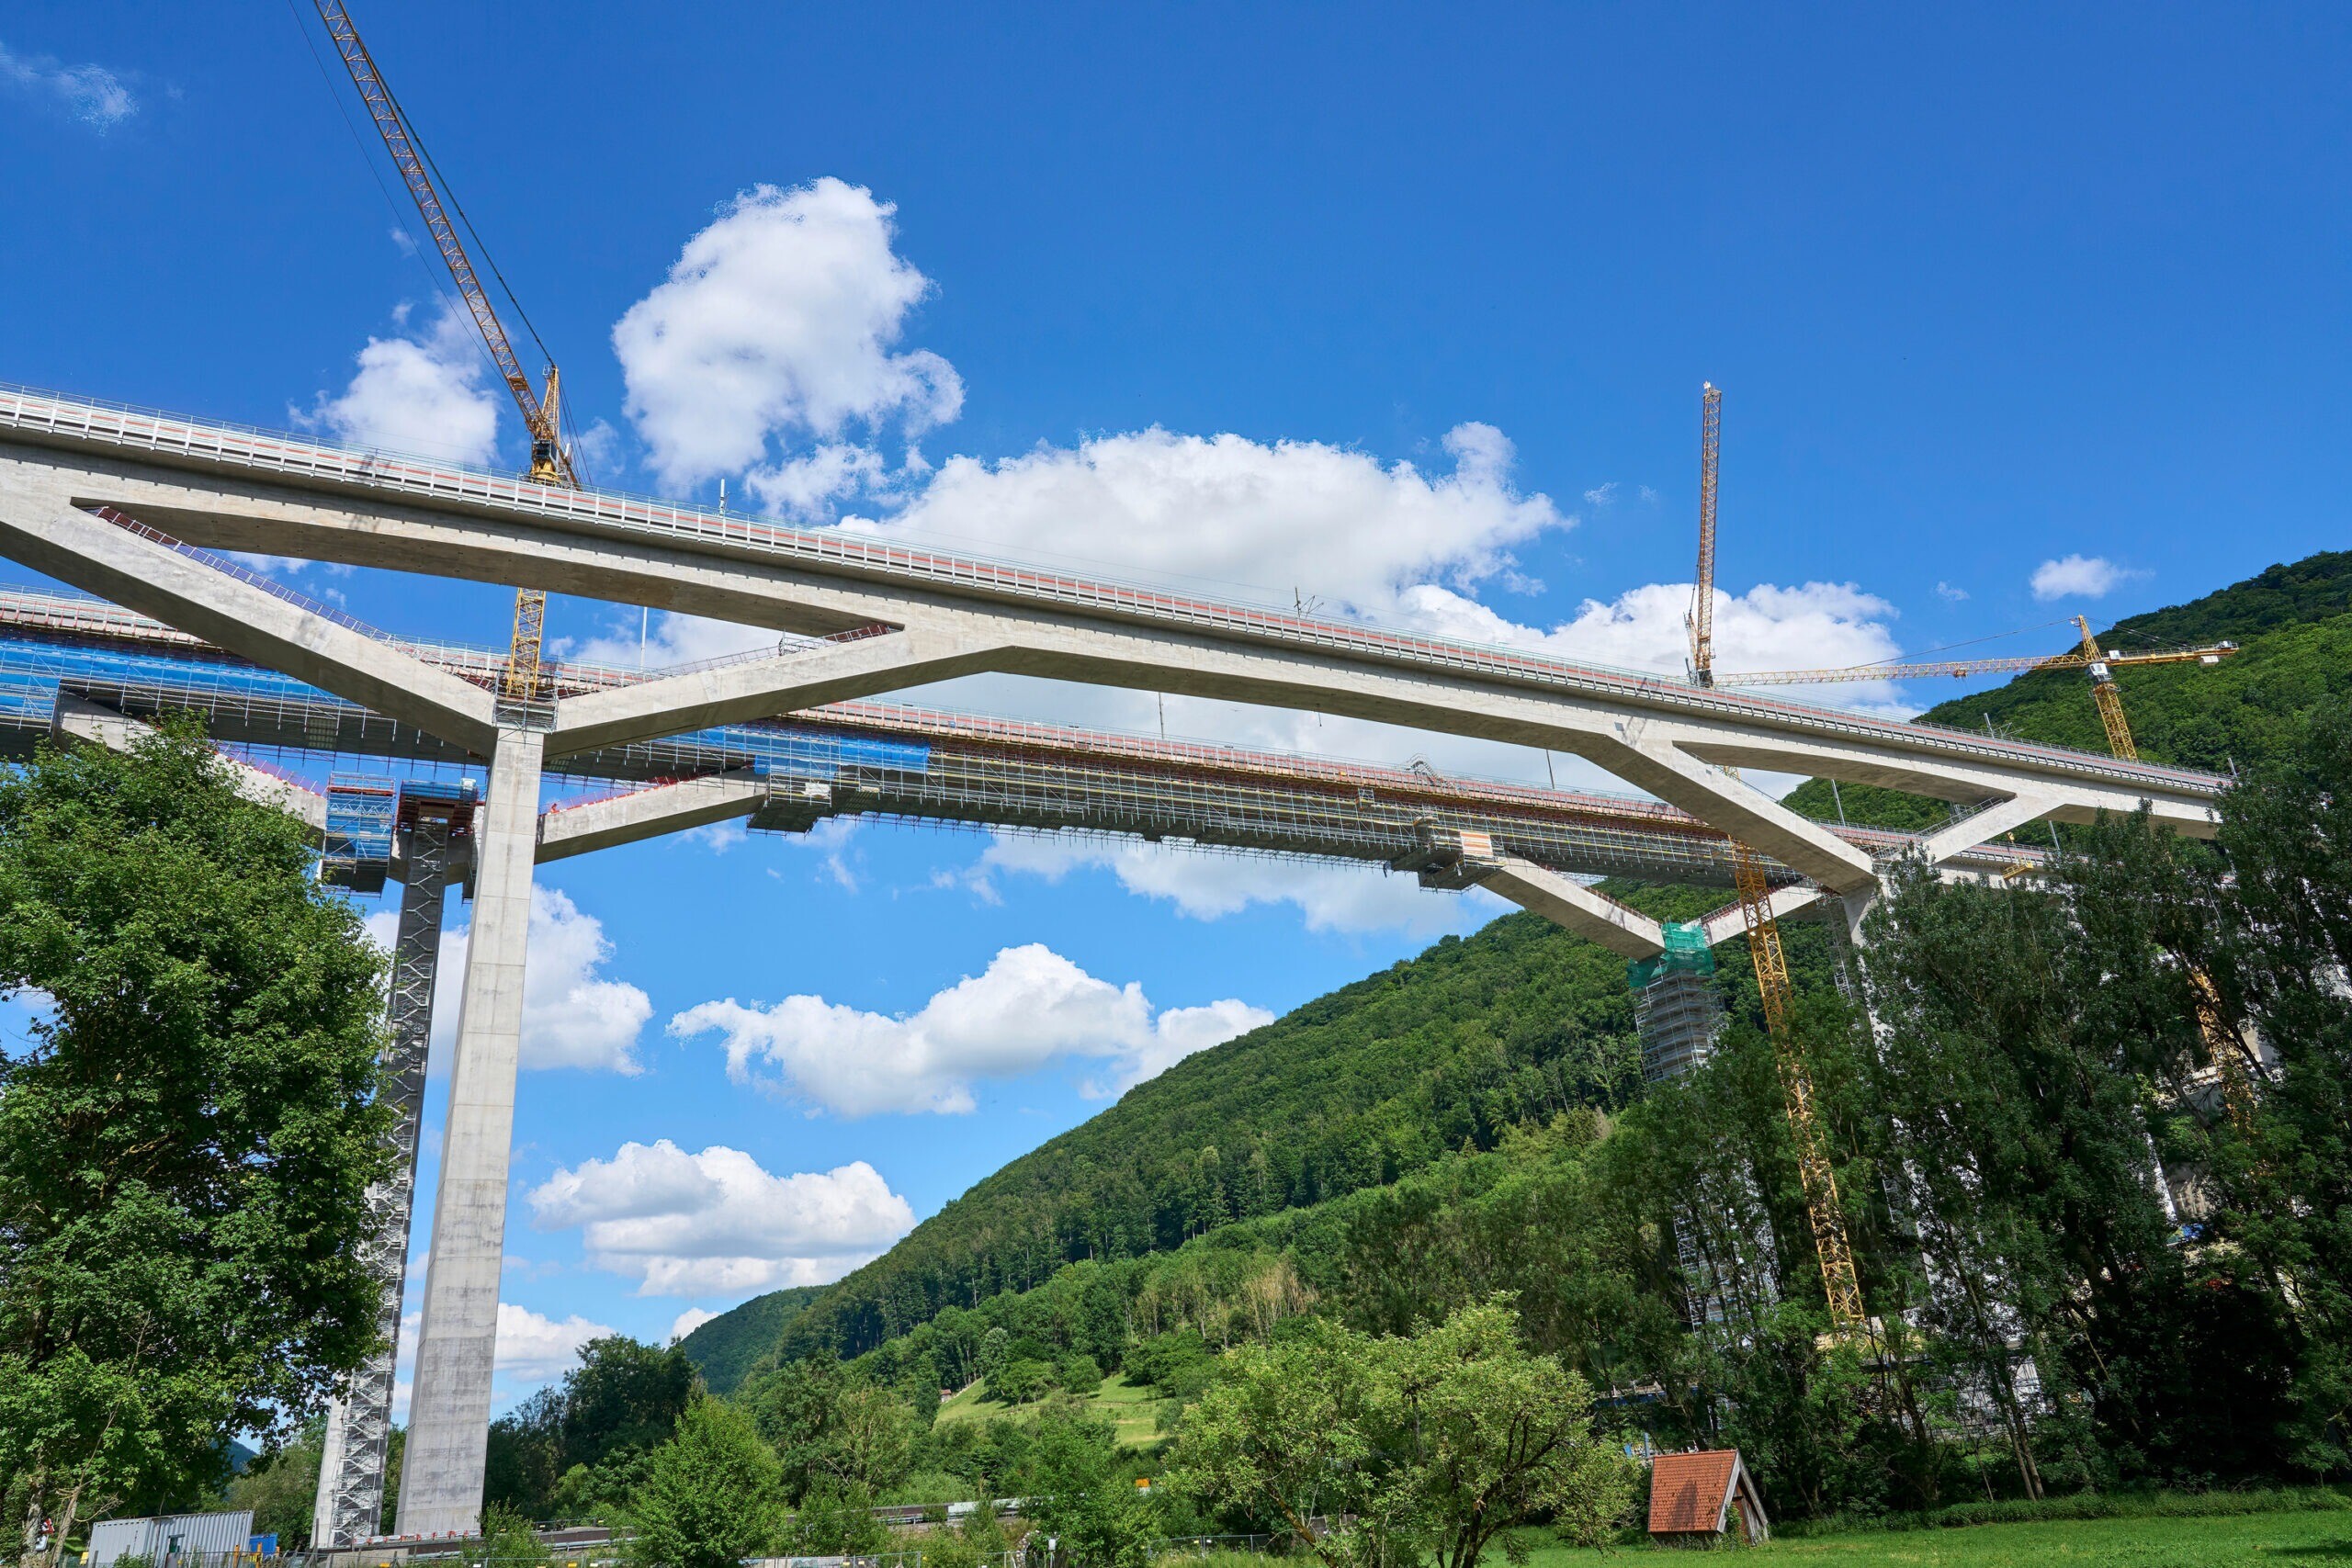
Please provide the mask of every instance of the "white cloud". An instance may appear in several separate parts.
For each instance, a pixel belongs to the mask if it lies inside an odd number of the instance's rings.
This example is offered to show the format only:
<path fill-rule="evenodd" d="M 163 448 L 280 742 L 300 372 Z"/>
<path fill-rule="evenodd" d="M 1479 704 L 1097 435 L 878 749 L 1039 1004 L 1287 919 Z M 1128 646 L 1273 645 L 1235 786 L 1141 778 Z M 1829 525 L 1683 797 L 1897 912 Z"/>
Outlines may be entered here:
<path fill-rule="evenodd" d="M 1619 481 L 1611 480 L 1583 492 L 1584 498 L 1588 503 L 1597 508 L 1604 508 L 1613 504 L 1620 485 Z"/>
<path fill-rule="evenodd" d="M 691 1155 L 665 1138 L 651 1145 L 625 1143 L 610 1160 L 592 1159 L 559 1171 L 527 1196 L 539 1230 L 580 1228 L 589 1259 L 598 1268 L 639 1280 L 640 1295 L 692 1295 L 829 1282 L 876 1255 L 914 1225 L 912 1209 L 869 1164 L 859 1160 L 827 1172 L 775 1176 L 741 1150 L 715 1145 Z"/>
<path fill-rule="evenodd" d="M 649 996 L 637 986 L 607 977 L 601 972 L 614 953 L 597 918 L 582 913 L 560 888 L 534 886 L 526 960 L 520 1059 L 523 1067 L 605 1069 L 633 1076 L 643 1071 L 636 1045 L 652 1010 Z M 443 933 L 434 1013 L 432 1049 L 446 1062 L 457 1031 L 469 931 L 453 931 Z M 389 909 L 368 916 L 369 932 L 389 950 L 396 935 L 397 916 Z"/>
<path fill-rule="evenodd" d="M 1717 589 L 1714 614 L 1715 667 L 1725 671 L 1846 666 L 1893 659 L 1900 650 L 1884 621 L 1896 614 L 1893 605 L 1850 583 L 1809 582 L 1794 588 L 1761 583 L 1741 595 Z M 1432 629 L 1466 639 L 1536 648 L 1566 657 L 1634 671 L 1679 677 L 1688 664 L 1689 635 L 1684 620 L 1691 592 L 1690 584 L 1662 583 L 1634 588 L 1607 602 L 1587 599 L 1572 618 L 1545 631 L 1511 623 L 1486 606 L 1440 588 L 1424 587 L 1407 596 L 1414 617 Z"/>
<path fill-rule="evenodd" d="M 1177 576 L 1253 586 L 1279 598 L 1318 596 L 1326 612 L 1397 613 L 1402 590 L 1438 580 L 1465 588 L 1510 568 L 1510 547 L 1573 524 L 1546 496 L 1523 494 L 1512 483 L 1513 447 L 1493 426 L 1464 423 L 1445 436 L 1451 472 L 1428 472 L 1409 462 L 1383 463 L 1363 453 L 1316 442 L 1258 443 L 1232 434 L 1204 437 L 1155 429 L 1089 439 L 1074 448 L 1043 447 L 990 464 L 967 456 L 947 459 L 920 494 L 887 521 L 852 520 L 850 527 L 881 535 L 919 534 L 1027 558 L 1057 556 L 1153 576 Z"/>
<path fill-rule="evenodd" d="M 744 469 L 779 502 L 824 491 L 823 466 L 788 457 L 767 468 L 771 438 L 837 444 L 846 432 L 874 436 L 893 423 L 910 434 L 953 420 L 962 408 L 962 382 L 947 361 L 928 351 L 893 352 L 931 281 L 893 251 L 895 208 L 841 180 L 829 177 L 786 191 L 764 184 L 736 196 L 714 222 L 689 240 L 665 280 L 625 313 L 611 334 L 628 388 L 627 412 L 650 448 L 650 464 L 663 483 L 677 489 Z"/>
<path fill-rule="evenodd" d="M 791 518 L 812 522 L 829 516 L 834 501 L 876 489 L 885 481 L 887 467 L 880 454 L 873 448 L 848 443 L 825 443 L 806 455 L 753 470 L 746 478 L 747 488 L 767 511 Z"/>
<path fill-rule="evenodd" d="M 371 338 L 356 356 L 357 370 L 343 394 L 331 398 L 321 392 L 311 411 L 288 410 L 297 423 L 306 429 L 324 428 L 346 444 L 482 466 L 495 459 L 500 399 L 485 383 L 482 359 L 471 322 L 457 316 L 444 305 L 424 334 Z M 401 307 L 395 319 L 405 326 L 408 309 Z"/>
<path fill-rule="evenodd" d="M 612 621 L 603 634 L 584 639 L 561 638 L 550 641 L 549 651 L 555 658 L 622 669 L 662 669 L 757 651 L 773 651 L 790 639 L 777 631 L 665 611 L 645 618 L 633 612 Z"/>
<path fill-rule="evenodd" d="M 1966 590 L 1939 580 L 1934 591 L 1946 601 L 1954 603 L 1966 602 L 1971 596 Z"/>
<path fill-rule="evenodd" d="M 499 1303 L 494 1371 L 498 1376 L 530 1384 L 544 1383 L 560 1376 L 575 1363 L 580 1348 L 590 1341 L 614 1334 L 615 1329 L 572 1314 L 560 1322 L 514 1303 Z"/>
<path fill-rule="evenodd" d="M 1254 906 L 1293 905 L 1303 914 L 1307 930 L 1355 932 L 1395 931 L 1417 937 L 1433 936 L 1507 912 L 1508 904 L 1481 888 L 1458 896 L 1422 889 L 1413 876 L 1389 874 L 1373 865 L 1257 859 L 1175 845 L 1084 837 L 1086 836 L 998 835 L 980 858 L 978 872 L 1036 875 L 1055 883 L 1077 870 L 1108 870 L 1131 894 L 1170 902 L 1185 916 L 1209 921 Z"/>
<path fill-rule="evenodd" d="M 2037 602 L 2075 597 L 2095 599 L 2101 598 L 2125 580 L 2142 574 L 2122 570 L 2104 558 L 2071 554 L 2062 558 L 2045 560 L 2034 570 L 2030 583 Z"/>
<path fill-rule="evenodd" d="M 718 1312 L 698 1307 L 689 1307 L 678 1314 L 673 1323 L 667 1338 L 673 1343 L 685 1337 L 704 1324 L 714 1320 L 723 1314 Z"/>
<path fill-rule="evenodd" d="M 96 64 L 66 66 L 51 57 L 17 55 L 0 45 L 0 85 L 57 105 L 74 118 L 103 131 L 135 115 L 139 107 L 135 97 L 115 73 Z"/>
<path fill-rule="evenodd" d="M 1187 1056 L 1272 1022 L 1274 1014 L 1235 998 L 1224 998 L 1202 1006 L 1167 1010 L 1159 1014 L 1148 1037 L 1107 1077 L 1082 1079 L 1080 1091 L 1089 1099 L 1111 1099 L 1153 1077 Z"/>
<path fill-rule="evenodd" d="M 937 993 L 913 1014 L 893 1017 L 799 995 L 764 1009 L 728 999 L 704 1003 L 673 1018 L 668 1032 L 683 1040 L 717 1031 L 722 1034 L 731 1079 L 756 1082 L 850 1117 L 885 1111 L 965 1114 L 976 1109 L 975 1081 L 1017 1077 L 1069 1057 L 1104 1063 L 1106 1082 L 1121 1089 L 1159 1071 L 1183 1055 L 1272 1021 L 1271 1012 L 1232 1000 L 1158 1014 L 1136 982 L 1120 987 L 1092 976 L 1040 943 L 1000 951 L 984 972 Z"/>

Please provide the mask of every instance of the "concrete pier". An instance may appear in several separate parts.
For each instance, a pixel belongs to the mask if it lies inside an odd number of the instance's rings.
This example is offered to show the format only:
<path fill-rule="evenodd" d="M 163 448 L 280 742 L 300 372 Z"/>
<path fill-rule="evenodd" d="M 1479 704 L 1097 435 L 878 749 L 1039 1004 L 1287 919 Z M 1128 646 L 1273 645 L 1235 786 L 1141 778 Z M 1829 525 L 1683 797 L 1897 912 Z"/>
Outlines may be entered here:
<path fill-rule="evenodd" d="M 498 1307 L 544 737 L 537 729 L 502 728 L 494 745 L 486 806 L 476 820 L 476 888 L 401 1479 L 398 1526 L 402 1535 L 464 1533 L 477 1529 L 481 1505 Z"/>

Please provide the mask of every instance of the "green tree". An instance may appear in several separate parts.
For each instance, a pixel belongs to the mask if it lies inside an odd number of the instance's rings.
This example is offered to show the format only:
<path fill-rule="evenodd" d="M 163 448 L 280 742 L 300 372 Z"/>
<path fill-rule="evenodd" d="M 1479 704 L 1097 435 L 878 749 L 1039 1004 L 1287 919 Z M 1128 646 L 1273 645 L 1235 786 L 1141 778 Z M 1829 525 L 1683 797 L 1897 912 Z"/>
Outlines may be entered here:
<path fill-rule="evenodd" d="M 992 1396 L 1008 1404 L 1018 1404 L 1040 1398 L 1051 1386 L 1053 1366 L 1042 1359 L 1015 1357 L 1001 1361 L 989 1381 L 989 1392 Z"/>
<path fill-rule="evenodd" d="M 1217 1377 L 1182 1416 L 1169 1478 L 1177 1488 L 1214 1508 L 1233 1510 L 1287 1530 L 1332 1568 L 1340 1568 L 1352 1554 L 1346 1542 L 1328 1540 L 1315 1521 L 1351 1512 L 1363 1501 L 1371 1439 L 1363 1421 L 1371 1378 L 1367 1340 L 1338 1325 L 1310 1319 L 1305 1331 L 1281 1343 L 1241 1345 L 1222 1359 Z"/>
<path fill-rule="evenodd" d="M 644 1457 L 670 1436 L 696 1386 L 694 1367 L 679 1345 L 658 1348 L 616 1334 L 589 1341 L 559 1386 L 541 1390 L 492 1424 L 486 1464 L 485 1496 L 533 1518 L 589 1518 L 619 1505 L 644 1476 Z"/>
<path fill-rule="evenodd" d="M 322 1458 L 323 1425 L 312 1422 L 291 1441 L 256 1456 L 226 1487 L 225 1500 L 230 1508 L 252 1510 L 254 1533 L 277 1535 L 286 1548 L 308 1537 L 311 1527 Z"/>
<path fill-rule="evenodd" d="M 2242 1246 L 2255 1276 L 2281 1308 L 2300 1350 L 2292 1374 L 2296 1419 L 2283 1436 L 2300 1470 L 2340 1472 L 2347 1462 L 2342 1414 L 2352 1407 L 2352 1007 L 2344 986 L 2352 970 L 2352 718 L 2339 706 L 2314 722 L 2295 750 L 2259 771 L 2226 801 L 2219 845 L 2235 874 L 2219 932 L 2221 951 L 2212 965 L 2226 1038 L 2213 1068 L 2259 1104 L 2256 1115 L 2209 1105 L 2199 1125 L 2227 1202 L 2211 1227 L 2217 1236 Z M 2191 919 L 2188 934 L 2213 934 Z"/>
<path fill-rule="evenodd" d="M 982 1563 L 1006 1551 L 1009 1544 L 990 1500 L 983 1499 L 980 1506 L 966 1516 L 961 1525 L 952 1529 L 934 1529 L 924 1539 L 922 1556 L 928 1568 L 981 1568 Z"/>
<path fill-rule="evenodd" d="M 561 1424 L 565 1463 L 599 1466 L 619 1451 L 648 1450 L 665 1440 L 692 1398 L 695 1376 L 693 1365 L 679 1346 L 655 1347 L 619 1334 L 596 1338 L 581 1347 L 579 1365 L 565 1373 Z"/>
<path fill-rule="evenodd" d="M 552 1560 L 550 1552 L 538 1538 L 527 1517 L 503 1505 L 490 1504 L 484 1510 L 480 1548 L 468 1553 L 469 1568 L 548 1568 Z"/>
<path fill-rule="evenodd" d="M 1114 1427 L 1069 1401 L 1059 1401 L 1039 1414 L 1022 1508 L 1035 1528 L 1056 1542 L 1056 1550 L 1089 1568 L 1143 1568 L 1163 1531 L 1159 1500 L 1138 1491 L 1119 1455 Z"/>
<path fill-rule="evenodd" d="M 1185 1416 L 1170 1476 L 1202 1501 L 1274 1516 L 1328 1563 L 1431 1562 L 1439 1568 L 1472 1568 L 1498 1539 L 1512 1562 L 1524 1561 L 1527 1550 L 1513 1527 L 1547 1517 L 1571 1540 L 1598 1544 L 1619 1526 L 1631 1501 L 1631 1472 L 1614 1445 L 1593 1437 L 1588 1388 L 1553 1357 L 1531 1353 L 1521 1341 L 1518 1313 L 1500 1296 L 1407 1337 L 1371 1337 L 1324 1325 L 1284 1343 L 1234 1351 L 1225 1375 Z M 1355 1530 L 1317 1529 L 1313 1519 L 1354 1514 Z"/>
<path fill-rule="evenodd" d="M 1053 1365 L 1053 1378 L 1057 1386 L 1079 1397 L 1091 1396 L 1098 1392 L 1103 1380 L 1102 1369 L 1092 1357 L 1074 1352 L 1057 1359 Z"/>
<path fill-rule="evenodd" d="M 695 1400 L 680 1416 L 673 1440 L 655 1450 L 648 1477 L 631 1499 L 627 1521 L 632 1526 L 631 1560 L 650 1568 L 734 1568 L 743 1558 L 765 1555 L 778 1541 L 784 1527 L 781 1473 L 775 1455 L 746 1416 L 723 1403 L 707 1397 Z"/>
<path fill-rule="evenodd" d="M 915 1435 L 913 1416 L 905 1402 L 892 1390 L 869 1385 L 844 1390 L 837 1405 L 834 1434 L 825 1461 L 828 1471 L 839 1483 L 861 1488 L 870 1495 L 877 1495 L 898 1485 L 910 1470 Z"/>
<path fill-rule="evenodd" d="M 873 1515 L 873 1496 L 864 1486 L 823 1477 L 811 1487 L 787 1528 L 792 1546 L 797 1555 L 825 1556 L 876 1553 L 889 1544 L 890 1529 Z"/>
<path fill-rule="evenodd" d="M 908 1404 L 895 1391 L 858 1382 L 829 1357 L 786 1362 L 748 1383 L 739 1400 L 780 1457 L 788 1498 L 797 1506 L 820 1487 L 857 1487 L 876 1495 L 897 1485 L 909 1473 L 914 1455 L 915 1418 Z"/>
<path fill-rule="evenodd" d="M 0 1469 L 29 1529 L 44 1516 L 61 1520 L 197 1500 L 220 1484 L 227 1438 L 239 1431 L 286 1434 L 311 1416 L 373 1343 L 376 1288 L 353 1251 L 368 1223 L 364 1189 L 385 1170 L 384 1111 L 371 1104 L 381 1032 L 382 961 L 351 905 L 311 879 L 309 834 L 293 818 L 242 799 L 209 748 L 184 728 L 145 739 L 128 754 L 46 751 L 0 784 L 0 988 L 41 994 L 28 1048 L 0 1058 Z"/>
<path fill-rule="evenodd" d="M 1536 1517 L 1551 1518 L 1565 1539 L 1598 1545 L 1623 1521 L 1632 1495 L 1631 1470 L 1615 1445 L 1593 1438 L 1589 1389 L 1553 1357 L 1531 1354 L 1520 1341 L 1518 1315 L 1506 1298 L 1463 1309 L 1414 1337 L 1372 1341 L 1374 1372 L 1363 1419 L 1378 1481 L 1367 1513 L 1374 1530 L 1444 1568 L 1474 1568 L 1498 1535 L 1510 1562 L 1524 1562 L 1528 1550 L 1512 1528 Z"/>

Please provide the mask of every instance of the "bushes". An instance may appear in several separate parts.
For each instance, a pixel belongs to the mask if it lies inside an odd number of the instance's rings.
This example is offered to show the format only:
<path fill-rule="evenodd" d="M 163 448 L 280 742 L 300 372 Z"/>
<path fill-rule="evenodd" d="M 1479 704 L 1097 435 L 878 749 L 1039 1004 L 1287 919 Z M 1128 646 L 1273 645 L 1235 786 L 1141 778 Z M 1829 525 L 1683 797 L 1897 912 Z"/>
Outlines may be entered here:
<path fill-rule="evenodd" d="M 701 1397 L 679 1417 L 673 1439 L 655 1451 L 647 1481 L 631 1500 L 628 1521 L 635 1528 L 630 1548 L 632 1560 L 650 1568 L 736 1568 L 742 1559 L 768 1554 L 781 1536 L 784 1523 L 783 1476 L 775 1456 L 745 1415 L 718 1401 Z"/>
<path fill-rule="evenodd" d="M 1566 1539 L 1596 1544 L 1611 1537 L 1631 1504 L 1633 1473 L 1613 1444 L 1592 1436 L 1588 1389 L 1553 1357 L 1529 1354 L 1508 1299 L 1497 1298 L 1409 1337 L 1369 1337 L 1334 1325 L 1232 1353 L 1217 1383 L 1184 1416 L 1170 1480 L 1207 1506 L 1236 1510 L 1286 1531 L 1332 1568 L 1362 1562 L 1433 1561 L 1446 1568 L 1474 1568 L 1491 1544 L 1517 1562 L 1526 1554 L 1514 1528 L 1549 1518 Z"/>
<path fill-rule="evenodd" d="M 988 1382 L 990 1393 L 1006 1404 L 1019 1404 L 1040 1398 L 1052 1385 L 1054 1368 L 1045 1360 L 1026 1358 L 1013 1358 L 1003 1361 Z"/>

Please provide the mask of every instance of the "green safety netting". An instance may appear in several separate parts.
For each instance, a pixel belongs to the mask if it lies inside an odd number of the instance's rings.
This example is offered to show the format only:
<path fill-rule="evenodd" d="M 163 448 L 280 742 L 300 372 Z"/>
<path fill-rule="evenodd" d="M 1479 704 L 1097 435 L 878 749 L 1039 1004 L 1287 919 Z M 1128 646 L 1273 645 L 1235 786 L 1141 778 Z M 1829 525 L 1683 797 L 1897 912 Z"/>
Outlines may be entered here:
<path fill-rule="evenodd" d="M 1662 928 L 1664 952 L 1657 957 L 1630 963 L 1627 970 L 1629 987 L 1637 991 L 1645 988 L 1660 972 L 1669 970 L 1712 976 L 1715 966 L 1712 951 L 1706 941 L 1702 922 L 1666 922 Z"/>

